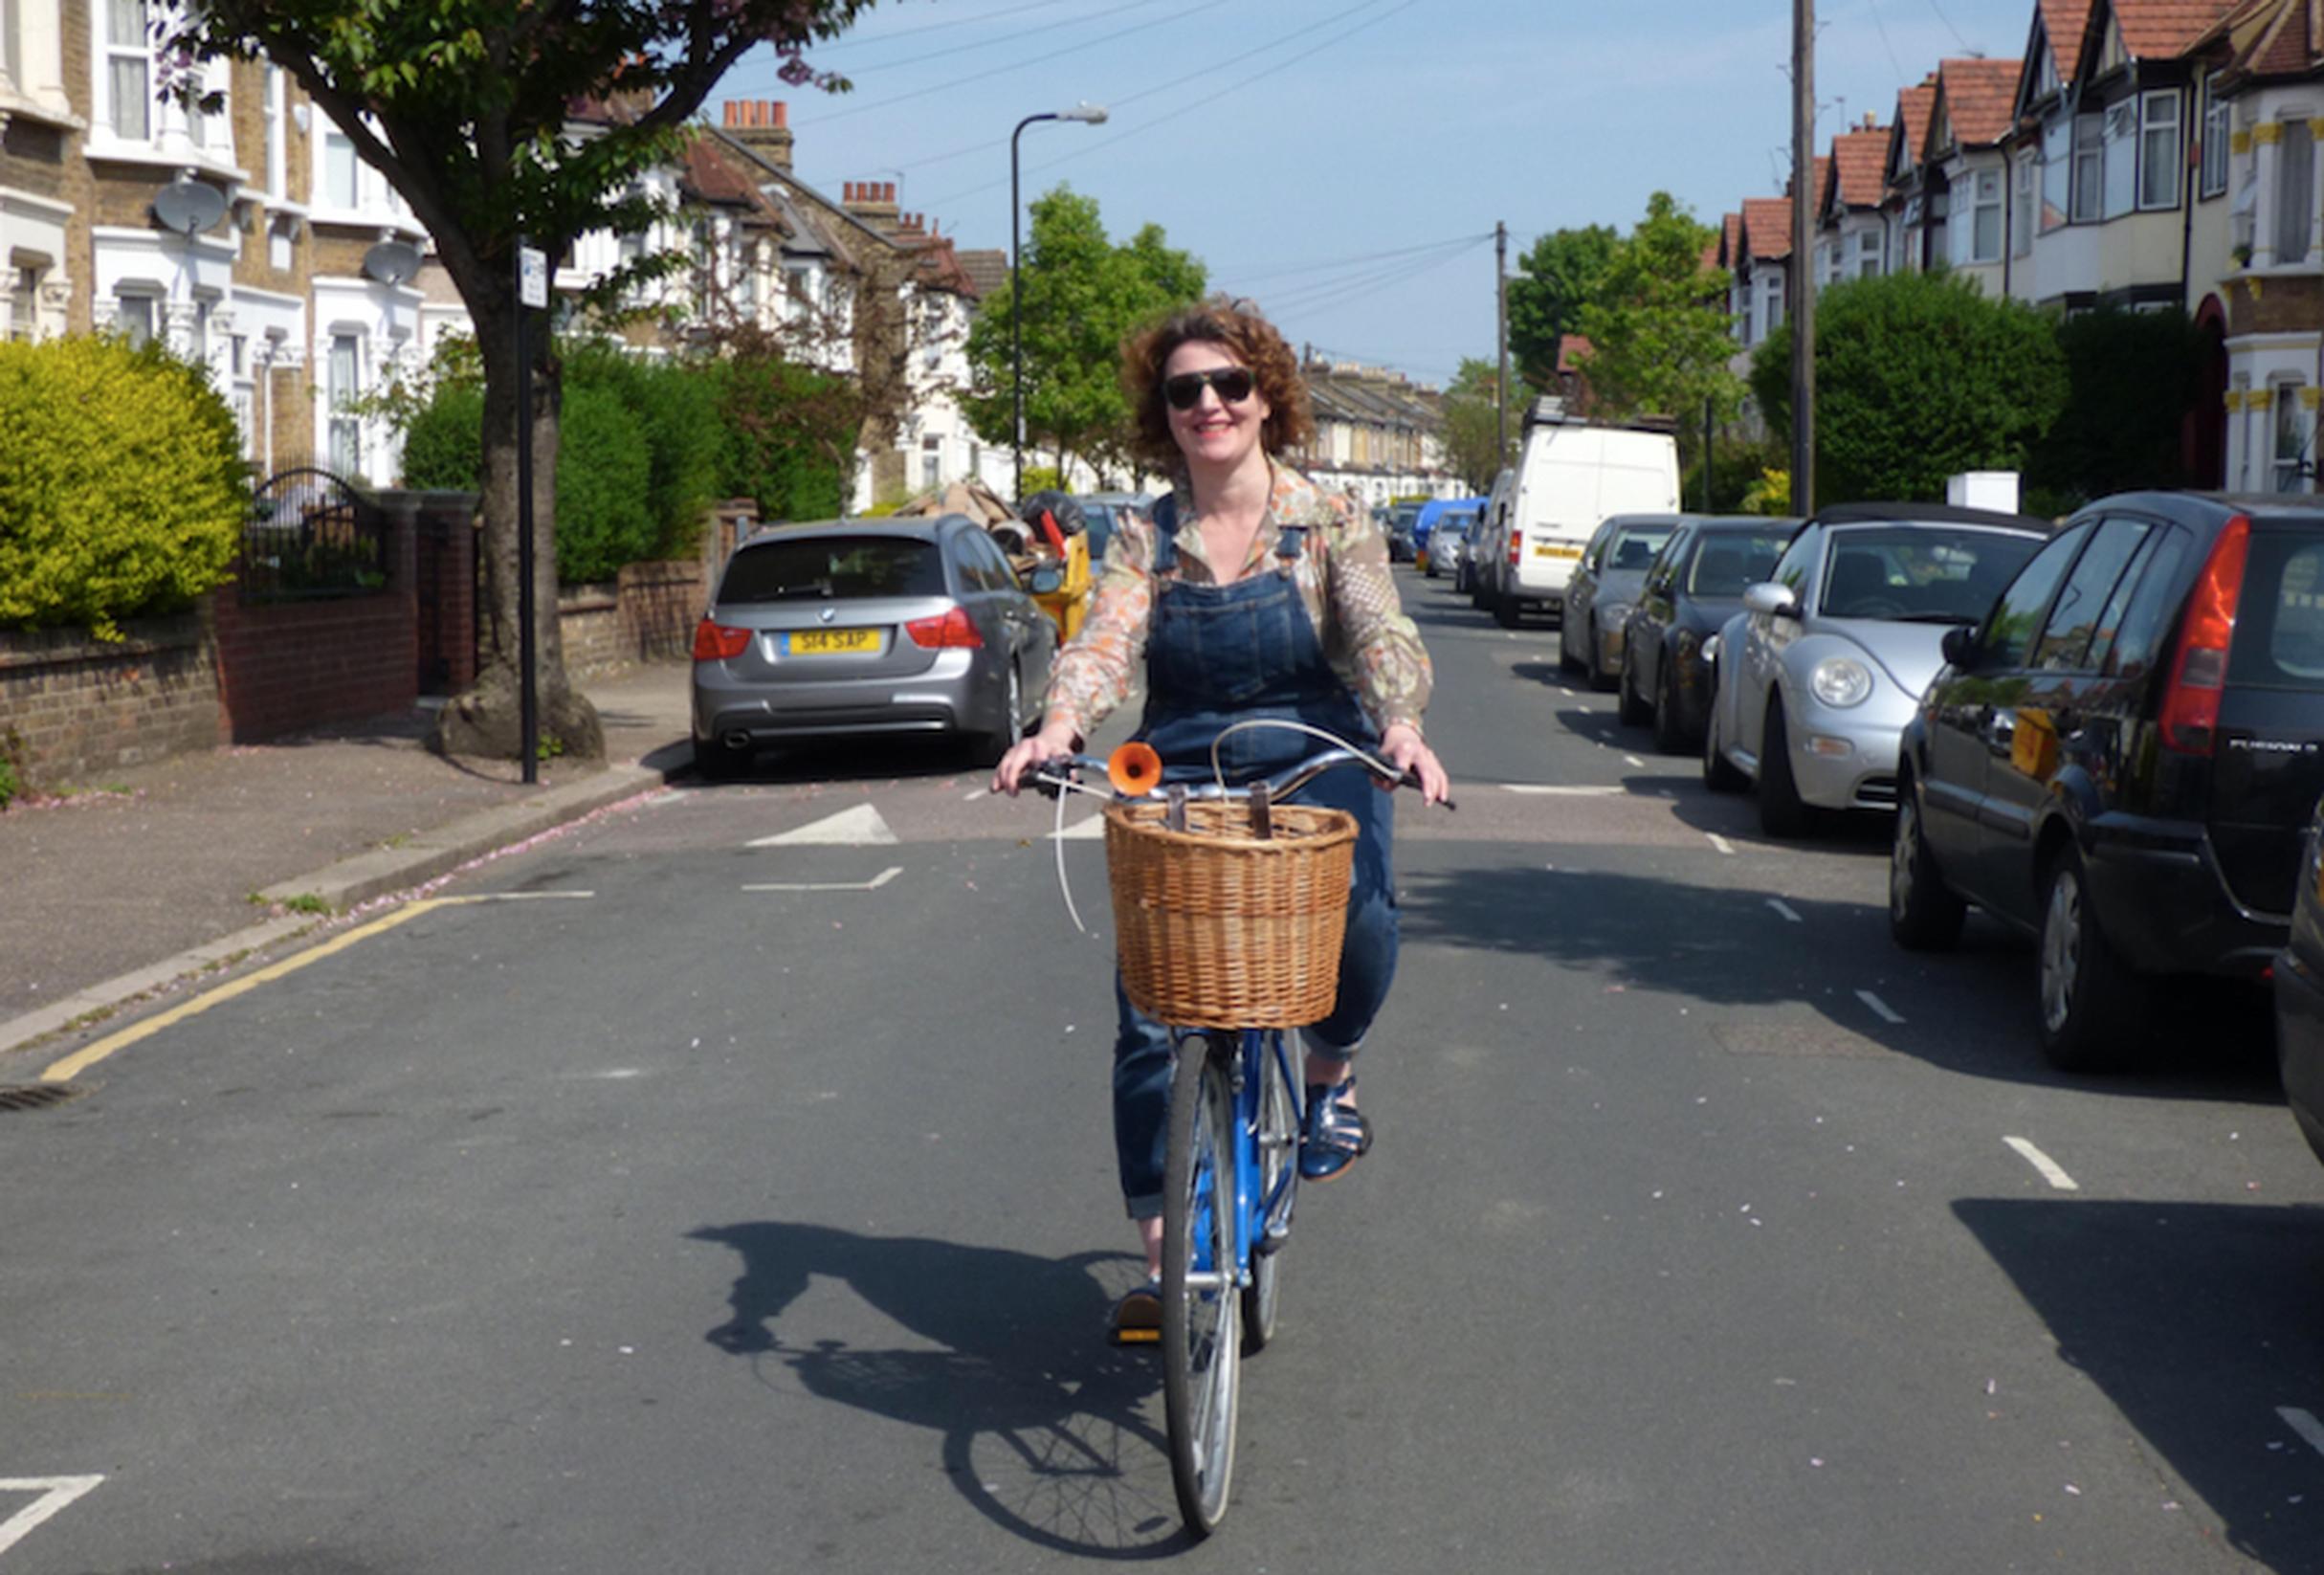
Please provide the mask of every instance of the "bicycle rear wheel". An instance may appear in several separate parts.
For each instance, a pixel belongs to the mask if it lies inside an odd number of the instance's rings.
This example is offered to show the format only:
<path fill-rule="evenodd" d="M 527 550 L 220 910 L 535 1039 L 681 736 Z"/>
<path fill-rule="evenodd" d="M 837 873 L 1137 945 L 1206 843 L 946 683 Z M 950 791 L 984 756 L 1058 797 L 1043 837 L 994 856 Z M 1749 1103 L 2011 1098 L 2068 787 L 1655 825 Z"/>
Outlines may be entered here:
<path fill-rule="evenodd" d="M 1196 1538 L 1206 1536 L 1224 1517 L 1231 1480 L 1238 1408 L 1241 1298 L 1235 1283 L 1233 1157 L 1238 1135 L 1229 1059 L 1215 1051 L 1216 1041 L 1206 1035 L 1182 1041 L 1171 1089 L 1165 1171 L 1162 1281 L 1164 1401 L 1174 1485 L 1186 1528 Z"/>
<path fill-rule="evenodd" d="M 1256 1140 L 1260 1237 L 1252 1243 L 1251 1282 L 1242 1291 L 1242 1354 L 1254 1356 L 1270 1342 L 1275 1330 L 1280 1292 L 1279 1239 L 1269 1239 L 1278 1227 L 1287 1231 L 1297 1183 L 1292 1179 L 1281 1201 L 1272 1210 L 1267 1207 L 1278 1187 L 1295 1175 L 1298 1136 L 1295 1100 L 1279 1047 L 1280 1030 L 1263 1033 L 1259 1051 L 1245 1071 L 1259 1077 Z"/>

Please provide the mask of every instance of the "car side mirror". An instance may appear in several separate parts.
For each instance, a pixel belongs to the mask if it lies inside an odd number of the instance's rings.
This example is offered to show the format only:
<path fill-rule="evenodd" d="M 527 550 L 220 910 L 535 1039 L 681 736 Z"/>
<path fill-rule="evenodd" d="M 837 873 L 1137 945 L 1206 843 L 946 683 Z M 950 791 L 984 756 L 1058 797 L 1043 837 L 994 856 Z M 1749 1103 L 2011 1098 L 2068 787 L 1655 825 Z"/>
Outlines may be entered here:
<path fill-rule="evenodd" d="M 1798 617 L 1800 610 L 1799 598 L 1793 588 L 1775 582 L 1765 582 L 1746 588 L 1741 602 L 1747 611 L 1781 617 Z"/>
<path fill-rule="evenodd" d="M 1941 652 L 1946 662 L 1957 669 L 1968 669 L 1974 665 L 1978 648 L 1977 632 L 1974 626 L 1959 625 L 1948 629 L 1941 639 Z"/>
<path fill-rule="evenodd" d="M 1064 571 L 1062 566 L 1052 565 L 1040 566 L 1031 571 L 1029 582 L 1030 592 L 1035 595 L 1050 594 L 1058 591 L 1064 583 Z"/>

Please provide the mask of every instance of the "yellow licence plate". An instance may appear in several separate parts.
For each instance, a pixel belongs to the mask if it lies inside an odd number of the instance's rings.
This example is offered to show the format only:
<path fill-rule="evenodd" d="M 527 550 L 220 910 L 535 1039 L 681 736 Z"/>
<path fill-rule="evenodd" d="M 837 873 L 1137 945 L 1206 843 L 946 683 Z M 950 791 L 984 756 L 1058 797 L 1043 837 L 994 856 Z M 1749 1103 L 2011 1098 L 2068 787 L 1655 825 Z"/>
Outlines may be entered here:
<path fill-rule="evenodd" d="M 1535 544 L 1535 556 L 1549 558 L 1579 559 L 1583 550 L 1580 545 L 1558 543 L 1543 543 Z"/>
<path fill-rule="evenodd" d="M 797 632 L 787 634 L 787 653 L 796 655 L 873 653 L 879 649 L 880 639 L 878 631 L 871 629 L 853 630 L 823 630 Z"/>

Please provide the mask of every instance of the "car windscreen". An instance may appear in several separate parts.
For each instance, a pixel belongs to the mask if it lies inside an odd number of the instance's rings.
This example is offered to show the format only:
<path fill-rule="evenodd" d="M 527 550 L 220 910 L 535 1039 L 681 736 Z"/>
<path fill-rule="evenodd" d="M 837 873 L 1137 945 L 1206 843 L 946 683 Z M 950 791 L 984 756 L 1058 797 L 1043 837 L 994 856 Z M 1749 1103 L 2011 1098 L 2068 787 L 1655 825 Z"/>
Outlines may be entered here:
<path fill-rule="evenodd" d="M 1620 526 L 1605 552 L 1605 568 L 1610 571 L 1643 571 L 1650 566 L 1654 558 L 1675 529 L 1668 524 Z"/>
<path fill-rule="evenodd" d="M 2226 679 L 2232 686 L 2324 691 L 2324 533 L 2266 530 L 2251 535 Z"/>
<path fill-rule="evenodd" d="M 755 543 L 737 553 L 727 568 L 717 597 L 720 605 L 744 605 L 850 598 L 930 596 L 947 594 L 941 550 L 932 543 L 898 537 L 819 536 L 798 540 Z"/>
<path fill-rule="evenodd" d="M 1711 598 L 1738 598 L 1749 586 L 1769 580 L 1789 540 L 1788 533 L 1773 532 L 1766 535 L 1717 534 L 1706 536 L 1700 543 L 1689 572 L 1688 591 L 1693 596 Z"/>
<path fill-rule="evenodd" d="M 1115 522 L 1112 507 L 1108 505 L 1085 502 L 1081 506 L 1087 534 L 1089 554 L 1094 565 L 1102 562 L 1114 530 Z"/>
<path fill-rule="evenodd" d="M 2002 590 L 2044 543 L 2041 537 L 1931 523 L 1834 531 L 1820 610 L 1824 616 L 1940 623 L 1974 623 L 1984 616 Z"/>

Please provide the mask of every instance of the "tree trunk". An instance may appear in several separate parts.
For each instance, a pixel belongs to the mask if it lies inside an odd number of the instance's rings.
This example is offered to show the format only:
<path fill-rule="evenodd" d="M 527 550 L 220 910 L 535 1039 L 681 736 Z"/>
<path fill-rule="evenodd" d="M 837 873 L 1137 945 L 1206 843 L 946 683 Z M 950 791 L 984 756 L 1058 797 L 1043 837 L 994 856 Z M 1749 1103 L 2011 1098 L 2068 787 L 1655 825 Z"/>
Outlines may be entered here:
<path fill-rule="evenodd" d="M 473 299 L 469 304 L 485 370 L 482 572 L 484 577 L 478 676 L 473 685 L 443 707 L 433 743 L 442 752 L 515 760 L 521 755 L 520 607 L 518 464 L 519 370 L 515 309 L 504 302 L 484 309 Z M 536 677 L 540 735 L 545 751 L 592 760 L 604 755 L 603 732 L 596 710 L 567 680 L 562 650 L 554 526 L 562 376 L 545 321 L 532 330 L 531 359 L 535 391 L 531 432 L 535 539 Z"/>

